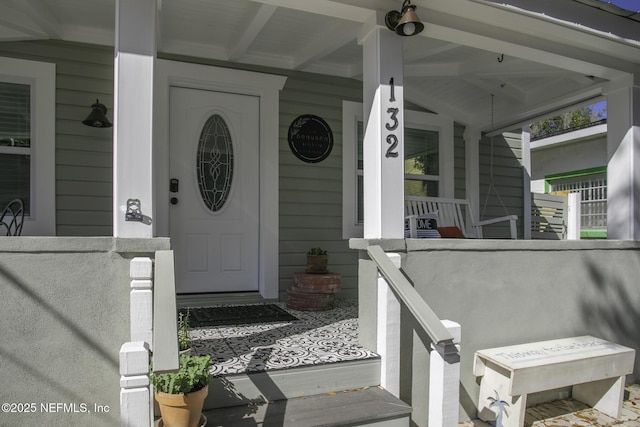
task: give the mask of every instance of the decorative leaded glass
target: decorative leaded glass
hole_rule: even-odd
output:
[[[228,126],[220,115],[214,114],[208,119],[203,128],[200,136],[197,153],[197,176],[200,193],[205,204],[211,211],[216,212],[222,209],[228,199],[231,188],[233,175],[233,146]]]

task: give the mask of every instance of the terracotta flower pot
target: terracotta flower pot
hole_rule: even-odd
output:
[[[327,268],[328,262],[328,257],[325,255],[307,255],[307,264],[306,273],[314,273],[319,274],[328,272]]]
[[[155,392],[155,397],[159,405],[164,427],[198,427],[203,406],[204,401],[208,394],[208,386],[198,391],[186,394],[171,394],[160,392]]]

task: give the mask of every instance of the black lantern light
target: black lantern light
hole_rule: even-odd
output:
[[[112,123],[106,118],[107,109],[104,104],[99,103],[98,98],[95,103],[91,106],[92,110],[88,116],[83,122],[86,126],[101,128],[107,128],[112,127]]]
[[[400,12],[394,10],[387,13],[385,17],[385,23],[390,30],[401,36],[412,36],[420,33],[424,29],[424,25],[420,20],[415,11],[416,10],[416,6],[410,3],[410,0],[404,0],[402,7]]]

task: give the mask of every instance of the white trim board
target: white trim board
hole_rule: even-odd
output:
[[[43,236],[56,234],[55,181],[55,152],[56,140],[55,136],[56,88],[56,64],[44,62],[0,57],[0,81],[31,85],[31,124],[32,146],[30,151],[33,155],[31,161],[31,216],[25,216],[22,235]]]

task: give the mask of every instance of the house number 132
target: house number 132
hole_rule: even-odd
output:
[[[387,135],[386,140],[387,144],[389,145],[385,155],[388,158],[394,158],[398,157],[398,152],[396,151],[398,143],[398,138],[394,133],[390,133],[392,134]],[[399,124],[397,116],[399,112],[399,108],[389,107],[386,112],[390,115],[390,122],[385,125],[386,129],[392,132],[397,129]],[[389,103],[395,103],[396,101],[395,96],[394,79],[395,78],[391,78],[389,83],[390,85],[390,96]]]

